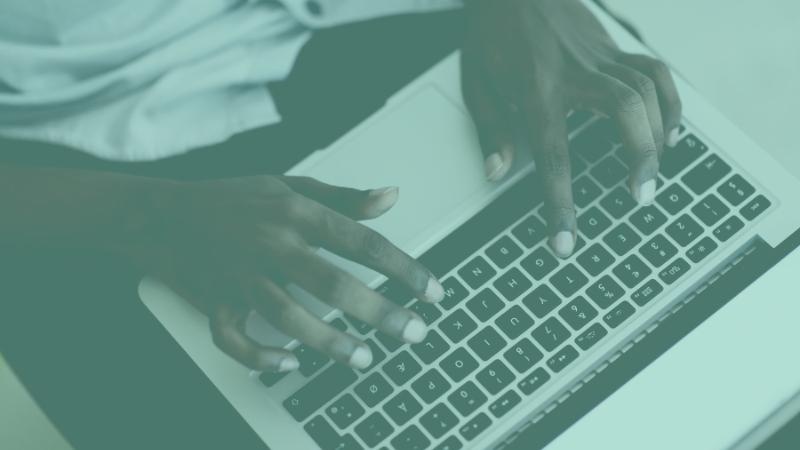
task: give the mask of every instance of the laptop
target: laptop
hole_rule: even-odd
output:
[[[655,204],[638,206],[624,187],[627,170],[609,120],[576,111],[568,119],[579,241],[573,256],[561,261],[548,250],[531,152],[521,151],[510,174],[502,182],[487,183],[475,131],[460,95],[458,54],[452,54],[396,94],[386,105],[327,149],[312,154],[289,172],[356,188],[399,185],[402,198],[390,212],[368,224],[429,267],[446,288],[446,298],[436,306],[405,297],[383,276],[321,250],[322,254],[392,300],[413,309],[430,325],[426,340],[417,345],[400,344],[291,286],[292,295],[323,319],[369,343],[374,363],[363,372],[342,366],[280,333],[255,314],[247,320],[247,332],[260,342],[290,348],[302,363],[299,370],[287,374],[251,373],[212,345],[207,318],[153,277],[143,279],[139,287],[139,297],[255,432],[273,449],[347,449],[568,448],[752,448],[800,411],[800,370],[793,341],[800,306],[791,284],[800,264],[800,250],[794,250],[800,226],[800,183],[703,99],[683,78],[675,78],[685,107],[680,142],[663,159]],[[652,53],[592,2],[586,2],[624,51]]]

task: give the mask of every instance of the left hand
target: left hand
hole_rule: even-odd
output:
[[[590,11],[578,0],[467,0],[466,13],[467,33],[462,55],[462,81],[464,97],[477,126],[486,164],[487,177],[493,181],[502,178],[511,166],[515,150],[512,135],[514,118],[524,124],[534,155],[538,174],[544,187],[546,217],[550,232],[550,247],[562,258],[572,254],[576,238],[576,220],[572,197],[566,121],[569,109],[586,109],[598,111],[612,118],[617,123],[630,165],[629,187],[634,198],[646,205],[654,200],[660,155],[666,142],[669,147],[676,144],[681,113],[681,102],[667,66],[654,58],[622,52]]]

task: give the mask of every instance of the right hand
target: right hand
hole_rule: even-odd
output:
[[[217,346],[236,360],[253,369],[263,371],[288,371],[299,367],[294,354],[282,348],[263,346],[248,336],[242,328],[247,317],[253,310],[284,333],[336,360],[357,368],[367,368],[373,361],[369,347],[358,338],[334,328],[308,311],[287,292],[284,285],[290,281],[325,302],[401,341],[416,343],[425,339],[426,325],[419,316],[389,301],[346,272],[317,255],[314,248],[320,247],[380,272],[402,284],[423,301],[438,302],[445,296],[442,287],[429,271],[382,236],[356,221],[380,216],[393,206],[398,196],[397,187],[365,191],[328,185],[313,179],[300,177],[257,176],[244,178],[180,184],[176,195],[165,205],[167,235],[161,250],[146,261],[174,289],[210,316],[212,337]]]

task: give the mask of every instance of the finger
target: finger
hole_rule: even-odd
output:
[[[594,78],[593,84],[596,88],[596,94],[599,98],[599,108],[604,109],[617,122],[628,159],[631,171],[629,178],[629,188],[634,198],[641,204],[650,204],[654,201],[656,186],[656,178],[658,171],[658,151],[653,136],[644,100],[638,92],[616,78],[599,72]]]
[[[314,200],[355,220],[363,220],[375,218],[383,214],[394,206],[398,199],[399,191],[397,187],[386,187],[377,189],[365,190],[336,186],[325,183],[309,177],[298,177],[286,176],[281,179],[292,189],[296,192]]]
[[[567,141],[566,113],[564,108],[558,106],[561,101],[552,101],[550,94],[538,94],[532,91],[525,100],[526,121],[529,125],[530,135],[529,139],[534,153],[537,175],[543,187],[545,202],[544,210],[550,233],[549,245],[557,256],[565,258],[573,253],[576,237],[576,223],[572,192],[571,172]]]
[[[369,347],[361,341],[350,335],[337,330],[311,313],[304,307],[296,302],[288,293],[272,280],[265,278],[261,278],[249,295],[248,301],[253,308],[280,331],[329,356],[336,360],[359,369],[367,368],[372,362],[372,356]]]
[[[262,371],[284,372],[294,370],[299,367],[299,362],[293,354],[283,349],[262,346],[247,335],[242,328],[243,313],[235,311],[230,305],[222,304],[217,307],[211,316],[210,327],[214,343],[224,352],[240,363],[252,369]]]
[[[502,179],[508,172],[512,165],[514,156],[513,137],[509,124],[509,113],[507,108],[503,107],[503,100],[492,94],[482,75],[482,71],[470,62],[469,56],[462,56],[462,88],[464,100],[470,112],[476,127],[485,163],[485,173],[488,181],[496,181]]]
[[[659,60],[645,55],[631,54],[624,54],[619,61],[635,68],[646,75],[654,81],[659,100],[666,138],[667,147],[673,147],[677,144],[682,113],[682,103],[673,77],[667,65]]]
[[[444,297],[444,289],[433,274],[420,263],[394,245],[381,234],[330,209],[321,206],[316,208],[309,208],[310,218],[304,223],[310,227],[308,231],[312,236],[312,241],[339,255],[377,271],[398,282],[407,288],[421,300],[431,302],[440,302]]]
[[[356,279],[348,273],[326,261],[308,249],[292,253],[287,262],[286,276],[293,282],[319,299],[392,336],[407,342],[416,343],[423,340],[427,332],[426,325],[419,316],[394,304]]]
[[[636,91],[640,96],[644,102],[646,113],[653,139],[659,154],[663,151],[664,143],[664,131],[660,106],[655,84],[650,78],[633,68],[624,65],[616,64],[606,66],[602,69],[605,73],[614,77],[621,81]]]

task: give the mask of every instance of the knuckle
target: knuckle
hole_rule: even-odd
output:
[[[569,158],[566,149],[558,147],[556,149],[544,152],[541,158],[542,168],[543,175],[547,178],[561,178],[565,176],[569,176],[571,171]]]
[[[636,90],[625,87],[617,87],[612,90],[611,94],[613,97],[614,108],[621,113],[637,112],[642,110],[644,106],[642,97]]]
[[[636,91],[640,93],[644,97],[656,94],[656,85],[652,79],[644,75],[638,75],[634,77],[635,87]]]
[[[371,261],[379,261],[385,259],[389,253],[391,245],[385,237],[379,233],[368,229],[364,234],[361,240],[360,246],[364,257]]]
[[[303,196],[292,191],[282,196],[278,208],[286,219],[293,223],[301,221],[308,216],[310,207]]]

